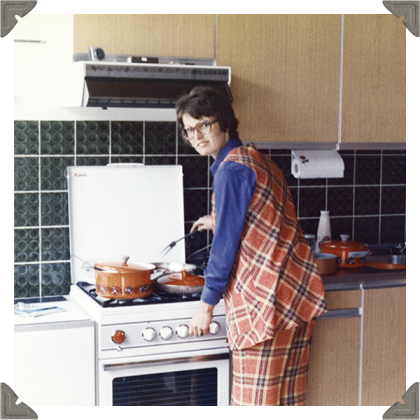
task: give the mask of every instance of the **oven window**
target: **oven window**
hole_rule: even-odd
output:
[[[113,381],[113,406],[217,406],[217,368],[208,368],[202,369],[171,372],[116,378]]]

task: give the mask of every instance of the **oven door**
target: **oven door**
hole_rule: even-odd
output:
[[[229,405],[230,385],[230,370],[229,353],[225,352],[212,354],[211,351],[197,351],[172,354],[163,358],[155,357],[147,357],[124,359],[112,359],[99,362],[99,405],[110,406],[224,406]]]

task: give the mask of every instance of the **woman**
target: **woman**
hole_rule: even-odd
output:
[[[181,98],[176,105],[177,118],[183,137],[199,154],[215,158],[210,170],[214,178],[211,215],[203,216],[194,223],[192,230],[213,229],[214,236],[198,311],[190,322],[190,333],[198,337],[208,333],[214,307],[223,295],[225,302],[229,346],[232,351],[233,371],[231,405],[303,405],[305,400],[309,345],[316,318],[326,311],[323,284],[315,265],[312,252],[298,224],[290,192],[278,167],[263,154],[259,153],[254,146],[243,146],[237,131],[238,123],[229,100],[225,95],[211,88],[197,87]]]

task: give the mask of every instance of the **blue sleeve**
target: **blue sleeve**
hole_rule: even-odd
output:
[[[215,203],[216,221],[210,256],[205,274],[205,285],[200,299],[211,305],[216,305],[222,296],[230,279],[230,274],[236,255],[247,212],[256,187],[256,174],[250,167],[234,162],[226,162],[218,169],[213,182],[213,190],[215,197]]]

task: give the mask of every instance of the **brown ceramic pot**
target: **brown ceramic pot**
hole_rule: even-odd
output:
[[[333,240],[327,241],[321,243],[321,249],[322,253],[336,254],[338,258],[337,261],[337,267],[344,268],[358,268],[363,266],[364,261],[364,257],[369,254],[368,245],[363,243],[351,241]]]
[[[133,299],[146,297],[152,293],[153,289],[153,281],[149,278],[155,267],[153,264],[142,264],[126,263],[109,261],[107,262],[98,262],[94,264],[95,268],[96,290],[98,296],[106,298],[117,299]]]

